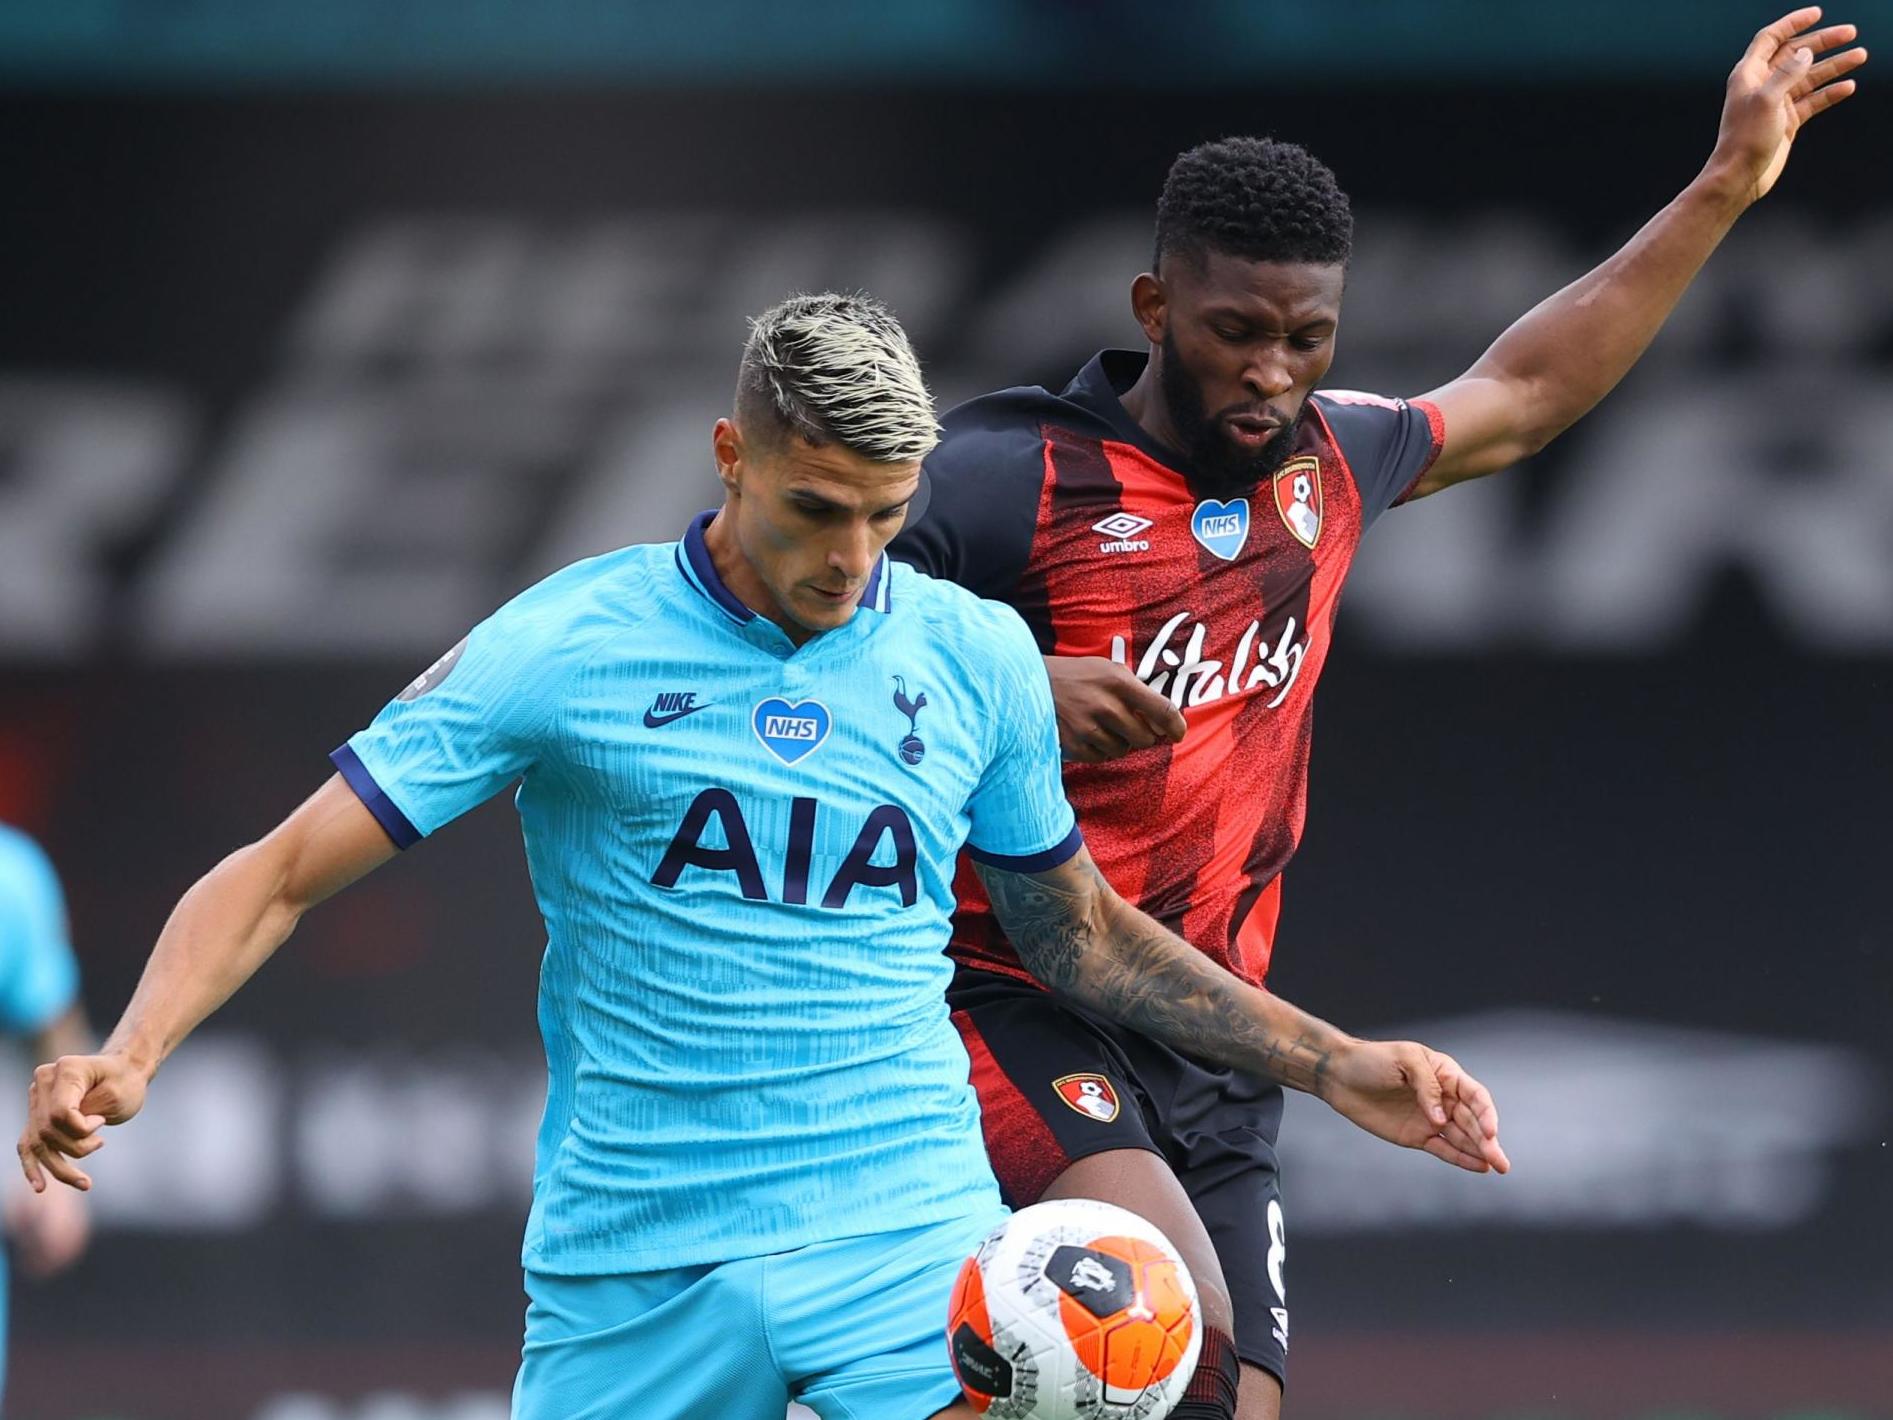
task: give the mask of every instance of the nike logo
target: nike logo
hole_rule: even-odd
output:
[[[710,703],[697,704],[695,692],[666,692],[658,695],[651,708],[647,709],[643,718],[646,727],[655,728],[663,726],[705,709],[712,708]]]

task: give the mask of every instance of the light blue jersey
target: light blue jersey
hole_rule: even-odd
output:
[[[1062,790],[1049,686],[1032,637],[1013,611],[882,559],[852,619],[796,648],[778,626],[746,609],[717,578],[704,541],[707,513],[675,544],[637,546],[571,566],[521,595],[472,632],[333,756],[340,770],[398,845],[411,844],[523,776],[517,797],[533,884],[548,930],[539,1009],[551,1075],[524,1251],[528,1268],[561,1275],[631,1272],[731,1260],[997,1210],[965,1054],[944,1005],[952,873],[962,843],[986,861],[1036,872],[1069,859],[1081,842]]]
[[[78,987],[77,967],[69,944],[64,898],[50,860],[32,839],[16,829],[0,824],[0,1033],[17,1036],[30,1034],[50,1024],[75,1003]]]
[[[64,897],[50,861],[31,837],[0,824],[0,1034],[28,1036],[48,1026],[75,1004],[78,990],[78,970],[69,943]],[[0,1391],[5,1381],[6,1255],[0,1248]]]

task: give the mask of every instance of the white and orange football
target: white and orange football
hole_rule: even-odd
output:
[[[1037,1204],[1015,1214],[989,1236],[961,1270],[950,1301],[947,1332],[953,1365],[970,1404],[989,1420],[1162,1420],[1180,1398],[1194,1369],[1202,1341],[1196,1288],[1179,1254],[1158,1229],[1130,1211],[1092,1200],[1068,1199]]]

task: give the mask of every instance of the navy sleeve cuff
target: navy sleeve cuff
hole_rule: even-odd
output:
[[[356,793],[399,850],[409,848],[423,836],[380,786],[352,748],[346,742],[331,753],[330,758],[349,786]]]
[[[1055,846],[1029,855],[1007,855],[988,852],[968,843],[968,852],[977,862],[1006,871],[1029,874],[1048,871],[1061,865],[1073,858],[1084,846],[1081,832],[1075,822],[1068,835]]]

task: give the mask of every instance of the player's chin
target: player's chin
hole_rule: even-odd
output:
[[[806,629],[818,631],[833,629],[845,624],[851,619],[860,602],[860,590],[856,589],[836,598],[814,588],[803,588],[796,600],[795,610],[796,618]]]
[[[1214,447],[1218,451],[1215,466],[1204,471],[1231,487],[1254,484],[1271,474],[1285,461],[1289,445],[1287,430],[1278,431],[1268,440],[1259,444],[1234,438],[1226,430],[1217,436]]]

